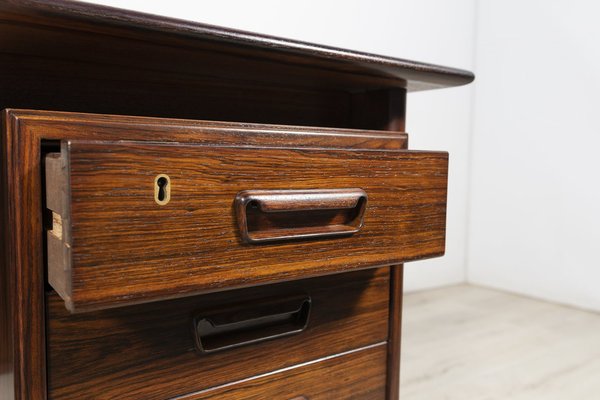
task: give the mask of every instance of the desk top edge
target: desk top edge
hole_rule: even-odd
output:
[[[264,50],[274,58],[288,54],[304,57],[320,62],[325,62],[331,68],[339,67],[341,72],[349,66],[358,74],[379,75],[405,82],[397,86],[404,86],[410,91],[426,90],[464,85],[473,81],[475,76],[472,72],[460,69],[355,51],[267,35],[226,28],[195,22],[99,5],[67,0],[0,0],[0,20],[26,20],[31,23],[59,27],[76,25],[78,29],[106,32],[106,29],[117,28],[117,34],[126,38],[129,33],[134,33],[140,30],[169,37],[200,42],[211,42],[248,49]]]

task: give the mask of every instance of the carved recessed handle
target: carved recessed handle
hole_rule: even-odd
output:
[[[235,206],[240,234],[243,241],[247,243],[255,243],[284,240],[333,237],[338,236],[351,235],[361,230],[364,223],[364,214],[367,202],[367,195],[365,191],[359,188],[347,189],[285,190],[247,190],[238,193],[235,200]]]
[[[200,313],[194,319],[194,327],[196,338],[196,347],[202,353],[211,353],[253,344],[265,341],[297,334],[305,330],[308,324],[311,306],[311,298],[305,294],[278,299],[265,299],[249,303],[238,304],[219,310],[213,310],[208,313]]]

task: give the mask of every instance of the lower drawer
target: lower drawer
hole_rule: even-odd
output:
[[[381,268],[252,288],[79,314],[68,313],[60,297],[53,291],[47,295],[47,347],[49,399],[93,398],[98,399],[167,399],[205,390],[285,368],[387,341],[388,328],[389,268]],[[204,337],[200,327],[206,320],[219,323]],[[294,331],[298,333],[261,342],[257,339]],[[384,381],[385,359],[381,356],[377,368]],[[340,367],[334,367],[338,373],[355,374]],[[259,321],[254,325],[243,325],[240,321]],[[236,343],[255,342],[236,347]],[[308,383],[316,377],[306,377]]]
[[[262,400],[266,399],[283,400],[381,400],[385,399],[386,381],[386,345],[380,345],[367,349],[358,351],[280,372],[228,385],[215,389],[183,397],[181,400]]]

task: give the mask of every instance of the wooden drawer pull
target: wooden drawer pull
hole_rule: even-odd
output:
[[[235,306],[219,311],[214,311],[209,314],[201,314],[194,318],[194,329],[196,336],[196,344],[199,351],[203,353],[210,353],[252,344],[300,333],[306,328],[310,314],[311,298],[307,296],[299,296],[290,298],[253,302],[250,307],[246,304],[239,306]]]
[[[363,225],[363,219],[367,201],[367,195],[364,190],[357,188],[348,189],[304,190],[247,190],[238,193],[235,200],[235,206],[241,237],[244,242],[249,243],[266,242],[270,241],[351,235],[359,231]]]

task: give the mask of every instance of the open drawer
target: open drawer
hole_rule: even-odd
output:
[[[388,148],[383,138],[376,149],[348,149],[332,146],[285,148],[267,148],[244,145],[166,142],[74,139],[61,141],[60,151],[46,155],[46,203],[53,216],[48,232],[48,280],[72,311],[83,311],[165,299],[240,287],[304,278],[394,264],[442,255],[444,251],[448,155],[443,152],[422,152]]]

